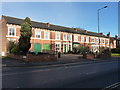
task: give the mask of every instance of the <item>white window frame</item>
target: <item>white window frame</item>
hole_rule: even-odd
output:
[[[74,41],[77,42],[78,42],[78,35],[74,35]]]
[[[68,41],[72,41],[72,35],[70,34],[68,34]]]
[[[92,42],[96,42],[95,41],[95,38],[93,36],[92,38]],[[94,38],[94,41],[93,40]]]
[[[108,45],[109,43],[109,39],[106,39],[105,43]]]
[[[60,44],[58,45],[60,46],[58,51],[61,51],[61,42],[55,42],[55,51],[57,51],[56,48],[56,44]]]
[[[66,41],[67,41],[67,34],[63,34],[63,40]],[[64,35],[66,35],[66,38],[64,38]]]
[[[8,36],[11,37],[16,37],[16,28],[14,27],[8,27]],[[9,32],[10,28],[13,28],[15,32],[14,31],[15,35],[13,36],[14,35],[9,35],[10,31]]]
[[[102,39],[102,44],[105,44],[105,39]],[[103,41],[104,41],[104,42],[103,43]]]
[[[41,34],[41,30],[37,29],[39,30],[35,30],[35,38],[40,39],[41,39]],[[38,36],[37,31],[39,31],[40,33],[40,38],[36,37],[37,34]]]
[[[57,32],[56,33],[56,40],[61,40],[60,39],[61,37],[60,36],[61,34]],[[59,36],[59,39],[58,38]]]
[[[50,32],[46,31],[44,31],[44,38],[45,40],[49,40],[50,38]],[[46,34],[47,32],[48,34],[48,38],[45,38]]]
[[[84,36],[81,36],[81,42],[84,42],[85,40]]]
[[[68,43],[67,46],[68,44],[68,51],[69,49],[69,45],[71,48],[70,52],[71,50],[72,52],[72,43]]]
[[[89,43],[89,37],[86,37],[86,43]]]
[[[99,38],[96,38],[96,43],[99,43]]]
[[[104,43],[102,42],[102,38],[100,38],[100,44]]]

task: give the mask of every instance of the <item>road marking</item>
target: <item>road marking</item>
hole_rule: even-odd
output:
[[[96,71],[92,72],[86,73],[87,75],[91,74],[95,74],[97,72]]]
[[[110,89],[108,90],[113,89],[117,87],[120,86],[120,82],[116,82],[118,83],[115,83],[102,89],[103,90]]]

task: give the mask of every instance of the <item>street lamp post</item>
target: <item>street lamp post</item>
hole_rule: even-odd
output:
[[[98,35],[100,33],[100,29],[99,20],[99,11],[103,9],[108,7],[109,6],[105,6],[97,10],[98,16]],[[98,38],[99,42],[99,54],[100,52],[100,37],[99,39],[100,35]]]

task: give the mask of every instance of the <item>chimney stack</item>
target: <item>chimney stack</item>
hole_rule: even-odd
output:
[[[49,22],[45,24],[48,25],[46,26],[50,27],[50,23]]]
[[[118,39],[118,37],[119,36],[115,35],[115,39]]]
[[[74,28],[75,31],[78,31],[76,30],[78,29]]]
[[[107,37],[110,37],[110,31],[107,35]]]
[[[103,35],[103,33],[98,33],[101,35]]]
[[[83,31],[86,33],[89,31],[85,30]]]

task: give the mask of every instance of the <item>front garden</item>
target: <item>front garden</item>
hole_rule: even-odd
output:
[[[95,51],[97,52],[92,52],[89,47],[85,46],[80,46],[82,45],[78,46],[80,47],[74,48],[73,53],[77,53],[76,52],[79,54],[83,55],[83,58],[89,59],[98,58],[110,58],[111,56],[111,52],[109,48],[105,47],[100,47],[100,52]]]
[[[9,57],[21,60],[30,61],[36,62],[41,61],[53,61],[57,60],[57,56],[53,53],[49,53],[45,52],[47,53],[43,52],[45,53],[37,52],[30,52],[29,50],[31,46],[30,40],[31,40],[32,33],[32,29],[31,22],[30,18],[26,17],[24,21],[21,25],[20,33],[20,37],[18,41],[19,42],[9,41],[8,46],[8,55]],[[47,49],[47,46],[46,47]]]

